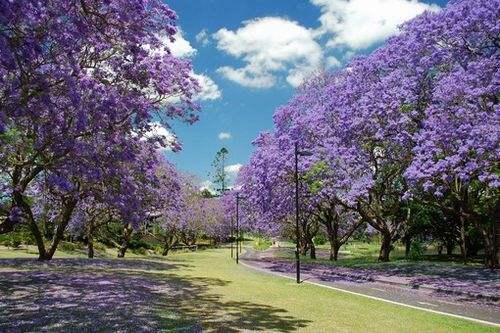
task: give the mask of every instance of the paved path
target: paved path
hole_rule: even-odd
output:
[[[435,312],[441,312],[458,316],[462,316],[494,324],[500,328],[500,302],[486,299],[478,299],[450,294],[446,294],[427,289],[415,289],[404,286],[364,280],[356,277],[340,276],[331,271],[326,273],[324,269],[318,271],[310,267],[315,265],[304,265],[301,276],[302,281],[364,295],[370,297],[404,305],[425,309]],[[269,273],[295,279],[295,265],[289,261],[271,258],[270,253],[248,250],[242,257],[241,262],[246,266]],[[330,275],[336,275],[333,280]]]

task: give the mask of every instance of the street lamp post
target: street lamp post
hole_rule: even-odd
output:
[[[241,232],[239,224],[239,204],[241,199],[245,200],[245,198],[240,196],[239,193],[236,193],[236,262],[238,265],[239,261],[239,255],[242,251]]]
[[[239,219],[239,201],[240,197],[238,192],[236,195],[236,237],[236,262],[238,265],[239,261]]]
[[[231,258],[233,258],[234,257],[233,252],[233,246],[234,248],[233,243],[233,220],[231,217],[230,228],[230,238],[231,242],[229,243],[231,243],[230,248],[231,246]]]
[[[300,265],[299,244],[300,235],[299,226],[300,213],[299,198],[299,185],[298,162],[298,156],[311,156],[312,153],[305,151],[299,151],[297,142],[295,142],[294,148],[295,168],[295,172],[294,176],[295,180],[295,215],[296,229],[296,249],[295,253],[296,263],[296,281],[299,285],[301,283],[300,276]]]
[[[300,266],[299,243],[299,236],[300,238],[299,229],[299,196],[298,167],[298,145],[299,144],[295,143],[294,151],[295,163],[295,197],[296,223],[296,249],[295,253],[296,263],[296,281],[299,285],[300,281]]]

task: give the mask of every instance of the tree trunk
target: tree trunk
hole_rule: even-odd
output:
[[[331,243],[330,246],[330,260],[337,261],[338,259],[338,255],[340,247],[340,245]]]
[[[391,249],[392,242],[390,232],[386,231],[382,231],[381,234],[381,246],[379,255],[378,260],[384,262],[388,262]]]
[[[494,225],[494,232],[493,230],[494,238],[495,249],[494,253],[496,260],[497,266],[495,267],[499,267],[500,263],[500,215],[500,210],[497,206],[497,213],[498,214],[494,215],[495,220]]]
[[[176,244],[176,240],[174,235],[166,235],[168,236],[164,236],[164,243],[162,255],[164,256],[168,255],[168,254],[172,247]]]
[[[31,232],[35,239],[39,253],[39,260],[45,260],[47,254],[46,250],[43,236],[34,218],[31,208],[24,200],[23,196],[19,191],[15,191],[13,195],[14,200],[17,206],[21,208],[27,217],[29,227]]]
[[[495,244],[492,238],[493,237],[485,236],[485,266],[492,269],[497,268],[499,264],[497,254],[496,256]]]
[[[446,244],[446,252],[447,256],[451,256],[453,255],[453,251],[455,246],[453,242],[454,241],[448,241]]]
[[[88,258],[92,259],[93,257],[94,259],[94,247],[93,234],[93,230],[89,230],[87,237]]]
[[[307,255],[308,249],[309,251],[307,243],[303,240],[301,240],[299,244],[300,254],[304,256]]]
[[[131,226],[129,224],[128,226],[124,228],[124,233],[122,243],[118,251],[118,258],[124,258],[126,252],[128,248],[132,233],[133,230]]]
[[[330,244],[330,255],[329,259],[335,261],[339,260],[338,259],[338,253],[341,246],[341,244],[338,239],[338,235],[335,232],[336,228],[333,228],[331,225],[327,224],[326,226],[328,238],[328,240]]]
[[[498,256],[496,246],[496,221],[491,226],[477,225],[477,228],[480,230],[484,240],[485,262],[485,266],[493,269],[499,267]]]
[[[311,242],[310,245],[310,258],[312,259],[316,259],[316,250],[315,246],[313,242]]]
[[[407,236],[404,241],[405,243],[405,257],[407,260],[410,256],[411,249],[412,239],[411,237]]]
[[[489,227],[484,230],[483,233],[485,240],[485,265],[489,268],[494,269],[500,267],[500,239],[499,235],[500,231],[500,204],[497,204],[493,213],[493,224]]]
[[[52,259],[53,255],[54,255],[56,250],[59,243],[63,238],[65,230],[70,220],[77,203],[77,200],[73,199],[68,199],[64,205],[64,210],[60,218],[49,250],[46,254],[43,260],[48,260]]]
[[[88,258],[92,259],[93,257],[94,259],[94,230],[95,228],[93,219],[91,219],[87,227],[87,246]]]
[[[464,217],[460,214],[460,239],[459,243],[461,254],[464,264],[467,264],[468,259],[467,242],[466,236],[465,221]]]

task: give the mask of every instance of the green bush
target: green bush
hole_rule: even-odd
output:
[[[253,248],[260,251],[268,249],[272,244],[272,243],[270,240],[262,238],[257,238],[254,243]]]
[[[0,244],[1,244],[8,247],[14,248],[18,248],[21,244],[26,243],[24,244],[29,244],[31,243],[25,241],[25,233],[19,231],[15,231],[0,236]]]
[[[132,251],[134,254],[141,255],[147,255],[147,249],[143,247],[139,247],[139,248],[132,249]]]
[[[19,248],[19,247],[22,243],[21,239],[18,235],[14,234],[10,239],[9,238],[6,245],[12,248]]]
[[[160,244],[155,244],[154,246],[154,250],[155,254],[160,255],[162,255],[164,250],[164,247]]]
[[[420,240],[415,240],[411,243],[409,255],[408,259],[414,261],[422,260],[426,251],[426,245]]]
[[[64,241],[63,241],[59,244],[58,248],[60,251],[67,252],[72,252],[78,249],[78,246],[75,244],[70,242]]]
[[[99,242],[94,242],[94,249],[97,251],[101,252],[105,252],[107,249],[107,247],[103,244]]]
[[[34,239],[30,231],[26,225],[22,224],[17,226],[16,226],[15,230],[6,234],[0,235],[0,244],[10,247],[18,248],[22,244],[31,245],[35,244]]]
[[[327,243],[328,241],[326,235],[321,233],[321,234],[316,235],[313,239],[314,244],[317,245],[323,245]]]

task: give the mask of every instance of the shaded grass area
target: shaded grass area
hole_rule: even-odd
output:
[[[317,259],[311,259],[307,256],[302,256],[301,260],[306,263],[318,263],[342,267],[355,268],[394,269],[396,268],[413,267],[417,268],[430,266],[436,268],[440,267],[461,268],[471,269],[476,268],[483,268],[482,262],[471,262],[467,265],[464,265],[460,257],[455,255],[450,257],[445,255],[440,256],[436,255],[433,247],[428,248],[422,260],[414,261],[405,259],[405,253],[403,245],[396,244],[390,255],[391,262],[378,262],[378,256],[380,248],[380,244],[376,242],[351,242],[341,247],[338,261],[333,261],[329,260],[329,249],[327,245],[323,245],[317,246]],[[277,251],[276,256],[283,259],[294,260],[293,250],[295,245],[289,242],[281,242],[281,249],[284,251]]]
[[[496,332],[494,328],[448,317],[393,305],[305,284],[299,286],[289,280],[253,271],[242,266],[237,266],[229,257],[229,249],[222,249],[190,253],[175,254],[167,259],[153,258],[120,260],[114,259],[100,259],[90,260],[73,258],[57,259],[49,263],[42,263],[28,259],[0,259],[0,331],[138,331],[225,332],[253,331],[304,332],[358,331],[383,332]]]
[[[0,245],[0,258],[38,258],[38,251],[36,246],[32,245],[23,245],[17,248],[13,248]],[[83,246],[80,247],[76,246],[69,250],[64,250],[62,246],[55,252],[54,258],[87,258],[87,249]],[[103,249],[95,249],[95,258],[102,259],[107,259],[116,258],[118,253],[115,248],[107,248],[103,247]],[[143,258],[144,256],[137,254],[132,251],[128,251],[126,255],[129,258]]]

